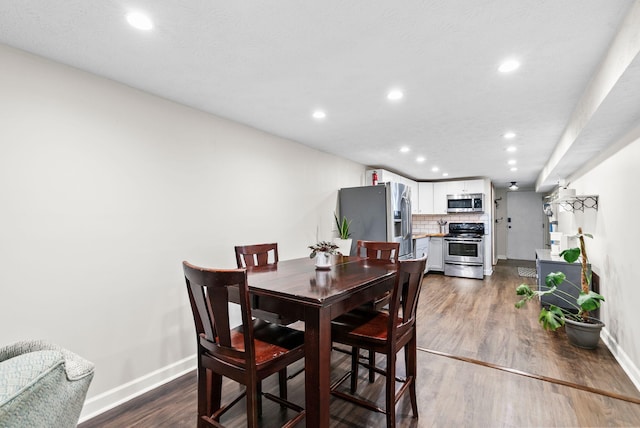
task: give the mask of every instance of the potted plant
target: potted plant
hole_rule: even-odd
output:
[[[319,242],[308,247],[313,251],[310,254],[310,258],[316,258],[316,268],[321,269],[326,269],[331,267],[330,255],[338,255],[338,246],[332,242],[324,241]]]
[[[533,290],[529,284],[522,284],[517,287],[516,293],[523,298],[515,304],[516,308],[520,308],[533,298],[551,294],[563,301],[571,308],[569,309],[551,305],[547,308],[542,306],[538,319],[544,329],[554,331],[563,326],[571,343],[577,346],[589,349],[597,347],[601,329],[605,325],[599,320],[589,316],[589,312],[598,309],[604,300],[603,296],[591,290],[591,271],[589,267],[584,240],[585,236],[592,238],[591,234],[583,234],[582,229],[578,227],[578,236],[580,246],[562,251],[560,255],[567,263],[573,263],[580,258],[581,266],[581,285],[579,286],[568,280],[563,272],[550,272],[544,280],[549,290]],[[579,290],[577,299],[571,294],[558,288],[564,281]]]
[[[334,238],[334,243],[338,245],[338,249],[339,253],[346,256],[350,255],[352,240],[350,237],[351,234],[349,229],[352,222],[343,216],[342,221],[339,220],[338,215],[334,213],[335,220],[339,237]]]

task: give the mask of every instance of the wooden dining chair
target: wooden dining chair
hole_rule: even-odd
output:
[[[258,244],[235,246],[235,253],[238,268],[275,267],[277,266],[279,260],[277,243],[266,243],[264,244]],[[299,320],[293,318],[284,316],[279,312],[277,307],[272,306],[272,302],[267,300],[262,299],[258,296],[251,296],[252,301],[253,315],[266,321],[282,325],[289,325]]]
[[[356,244],[356,256],[388,261],[390,263],[397,263],[399,253],[400,243],[394,242],[358,240]],[[388,305],[392,293],[388,292],[373,300],[369,305],[374,309],[379,310]],[[372,366],[375,364],[375,352],[370,350],[368,355],[369,365]],[[375,377],[375,373],[372,368],[369,372],[369,381],[374,383]]]
[[[417,371],[416,358],[416,310],[426,263],[426,258],[400,261],[388,311],[368,310],[358,309],[341,316],[332,321],[332,341],[352,347],[351,370],[330,387],[333,395],[369,409],[386,414],[388,428],[395,427],[395,404],[408,388],[414,417],[418,417],[416,390],[415,384]],[[385,401],[385,409],[380,408],[376,403],[355,396],[358,378],[358,368],[360,363],[386,376]],[[369,350],[386,355],[386,370],[360,362],[358,353],[360,348]],[[397,353],[404,348],[406,379],[396,379],[396,366]],[[347,377],[351,377],[350,394],[338,389]],[[404,383],[396,394],[396,380]]]
[[[286,367],[304,357],[304,332],[252,318],[246,269],[223,270],[202,268],[192,265],[185,261],[183,267],[188,293],[195,323],[197,344],[198,408],[198,427],[222,427],[219,418],[245,395],[246,399],[247,427],[257,427],[263,396],[299,413],[283,426],[293,426],[302,420],[306,413],[303,408],[287,400]],[[222,379],[223,375],[245,386],[245,391],[225,405],[221,406]],[[242,324],[234,328],[230,327],[229,310],[229,292],[233,287],[238,290]],[[280,398],[268,393],[262,393],[261,381],[274,373],[285,374],[284,386],[280,376]]]

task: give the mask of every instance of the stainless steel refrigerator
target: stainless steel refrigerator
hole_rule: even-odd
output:
[[[340,218],[345,217],[351,222],[350,227],[352,242],[351,255],[355,254],[356,240],[363,240],[400,242],[399,259],[413,258],[411,211],[411,201],[410,188],[404,184],[387,182],[374,186],[343,188],[339,190],[339,206]]]

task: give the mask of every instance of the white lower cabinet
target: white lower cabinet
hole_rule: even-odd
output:
[[[427,265],[427,271],[444,271],[443,242],[443,237],[430,237],[429,242]]]

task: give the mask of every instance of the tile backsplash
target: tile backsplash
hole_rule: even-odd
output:
[[[412,230],[414,234],[419,233],[426,233],[431,234],[436,233],[440,233],[440,228],[437,222],[442,219],[447,222],[444,233],[448,233],[448,224],[452,222],[485,222],[485,234],[490,233],[490,215],[487,213],[478,214],[474,213],[472,214],[458,214],[436,215],[412,215]]]

